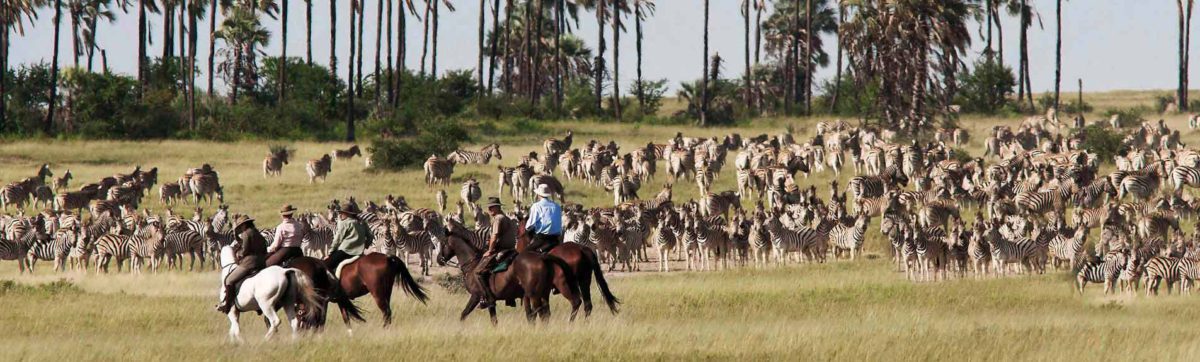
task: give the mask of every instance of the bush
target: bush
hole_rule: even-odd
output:
[[[434,155],[441,157],[459,148],[459,144],[469,139],[466,129],[455,122],[442,120],[444,121],[433,121],[418,127],[418,134],[413,137],[401,139],[376,139],[368,149],[370,154],[373,168],[385,170],[398,170],[421,166],[429,156]]]
[[[1064,114],[1075,114],[1088,113],[1092,111],[1093,107],[1089,104],[1085,102],[1078,104],[1069,100],[1064,97],[1060,97],[1058,111],[1059,117],[1062,118]],[[1054,99],[1053,94],[1047,93],[1038,98],[1037,103],[1041,109],[1050,109],[1054,104]]]
[[[1125,127],[1132,125],[1140,124],[1144,120],[1142,116],[1151,112],[1152,111],[1145,106],[1134,106],[1136,107],[1122,108],[1115,108],[1106,110],[1102,115],[1105,121],[1114,116],[1118,117],[1122,126]]]
[[[848,74],[843,74],[840,86],[831,79],[824,82],[820,87],[825,93],[814,100],[814,107],[825,108],[827,113],[845,117],[857,117],[861,115],[866,115],[873,111],[876,100],[876,95],[879,89],[877,82],[870,82],[861,85],[857,83],[853,76]],[[833,93],[836,89],[838,100],[836,107],[831,109]]]
[[[660,79],[638,82],[636,80],[632,86],[633,106],[622,108],[636,110],[642,116],[653,116],[657,114],[662,107],[664,96],[667,91],[667,79]],[[644,103],[644,107],[635,100],[640,98]],[[626,112],[627,116],[630,113]]]
[[[974,69],[963,78],[956,102],[963,107],[963,112],[993,114],[1000,110],[1009,102],[1008,98],[1013,92],[1013,88],[1016,84],[1012,69],[1003,65],[989,57],[983,57],[974,64]]]
[[[1093,124],[1082,129],[1083,137],[1081,148],[1096,154],[1103,162],[1112,162],[1114,156],[1122,152],[1122,142],[1124,137],[1121,132],[1099,125]]]

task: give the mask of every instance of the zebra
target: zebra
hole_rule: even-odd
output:
[[[324,155],[319,159],[310,160],[306,165],[306,171],[309,177],[310,184],[315,183],[317,178],[320,178],[322,182],[326,181],[327,176],[331,171],[332,158],[328,155]]]
[[[906,268],[907,275],[910,280],[918,280],[929,281],[940,278],[945,280],[949,256],[948,246],[944,241],[946,234],[943,228],[934,226],[924,227],[917,226],[906,228],[904,250],[904,259],[916,264]],[[913,273],[919,273],[919,278],[914,278]]]
[[[756,211],[751,221],[751,225],[748,234],[748,241],[755,264],[759,266],[767,266],[772,252],[771,247],[772,246],[771,239],[766,227],[766,213],[761,211]]]
[[[618,261],[622,264],[624,271],[628,271],[632,270],[632,266],[630,262],[630,256],[627,249],[621,243],[622,239],[621,234],[624,227],[624,220],[619,216],[614,218],[613,223],[607,223],[601,220],[598,213],[592,213],[587,217],[586,224],[590,230],[588,234],[589,243],[596,245],[596,251],[603,256],[609,261],[609,271],[615,270]]]
[[[1182,193],[1184,186],[1189,186],[1195,188],[1200,188],[1200,167],[1185,165],[1181,165],[1174,168],[1171,172],[1171,180],[1173,181],[1174,189],[1177,195]]]
[[[682,223],[678,213],[671,209],[666,209],[659,212],[660,221],[658,227],[655,228],[651,236],[651,245],[654,245],[658,252],[660,271],[665,272],[669,272],[669,253],[674,250],[678,244],[678,232],[682,226]]]
[[[331,246],[333,237],[333,226],[330,221],[323,216],[316,214],[307,214],[297,219],[307,231],[301,243],[301,248],[305,255],[313,257],[318,257],[323,258],[327,256],[329,247]]]
[[[1066,189],[1059,189],[1059,190],[1039,192],[1025,192],[1017,194],[1014,199],[1019,211],[1028,216],[1042,217],[1045,213],[1062,210],[1063,206],[1067,199]]]
[[[0,190],[0,207],[7,211],[9,206],[14,206],[18,209],[23,209],[27,205],[29,197],[29,191],[22,185],[18,183],[13,183],[5,186]]]
[[[1180,289],[1181,294],[1190,295],[1191,293],[1191,285],[1193,281],[1200,278],[1200,260],[1188,258],[1180,258],[1178,263],[1177,270],[1178,276],[1181,284]]]
[[[772,249],[777,263],[782,263],[786,255],[793,252],[798,253],[806,259],[820,262],[824,261],[825,248],[828,238],[828,233],[833,224],[825,220],[815,229],[804,227],[797,229],[790,229],[783,226],[779,218],[772,218],[767,224],[767,230],[771,239]]]
[[[715,178],[715,175],[713,170],[706,166],[703,165],[696,168],[696,173],[694,178],[699,189],[700,194],[704,195],[708,194]]]
[[[855,260],[857,254],[861,253],[866,232],[866,228],[870,221],[870,216],[865,213],[859,213],[851,225],[847,225],[840,222],[833,225],[829,235],[831,245],[836,256],[841,251],[848,251],[850,260]]]
[[[393,238],[392,243],[396,244],[394,249],[398,253],[404,253],[407,264],[408,257],[414,254],[418,256],[422,275],[428,276],[434,248],[433,238],[429,230],[414,231],[410,231],[401,226],[397,225],[393,231]],[[392,228],[390,222],[387,227]]]
[[[564,138],[560,140],[553,138],[545,140],[543,146],[547,155],[561,155],[569,150],[573,142],[573,131],[568,130]]]
[[[1118,199],[1124,199],[1126,195],[1133,195],[1134,198],[1141,200],[1146,200],[1157,191],[1161,183],[1160,172],[1162,161],[1147,167],[1141,171],[1128,173],[1120,181],[1120,186],[1118,189]]]
[[[134,234],[127,239],[129,254],[131,261],[131,271],[136,274],[140,274],[142,270],[144,262],[149,261],[151,270],[156,273],[158,269],[160,262],[166,251],[163,241],[163,237],[162,230],[154,223],[148,223],[135,230]]]
[[[190,190],[193,196],[195,203],[199,203],[206,198],[211,206],[214,197],[220,203],[224,203],[224,193],[219,181],[219,177],[216,172],[193,174],[188,181]]]
[[[1103,261],[1101,262],[1085,264],[1079,271],[1076,276],[1077,291],[1082,295],[1085,287],[1088,282],[1097,283],[1103,283],[1104,287],[1104,292],[1106,295],[1114,292],[1114,286],[1121,273],[1123,267],[1123,263],[1116,261]]]
[[[693,225],[696,231],[696,241],[699,248],[699,254],[701,263],[704,270],[712,270],[710,263],[710,258],[714,257],[718,259],[715,264],[722,266],[727,266],[729,248],[731,243],[729,230],[727,228],[727,223],[724,217],[719,215],[714,215],[705,218],[697,219],[695,224]]]
[[[159,186],[160,203],[164,205],[171,205],[176,201],[182,200],[184,197],[182,189],[178,182],[168,182]]]
[[[1008,264],[1012,264],[1016,263],[1025,268],[1034,268],[1032,260],[1037,251],[1038,246],[1035,241],[1038,237],[1030,238],[1019,237],[1013,240],[1008,240],[1002,236],[997,225],[1000,221],[994,220],[991,226],[987,231],[984,240],[988,242],[988,247],[992,253],[992,262],[995,273],[999,275],[1003,275],[1007,274]],[[1035,233],[1040,233],[1040,228],[1036,228]]]
[[[431,185],[438,184],[444,186],[449,186],[451,176],[454,169],[454,162],[440,158],[435,155],[431,155],[424,163],[423,168],[425,172],[425,181],[427,185]]]
[[[188,271],[195,270],[196,264],[196,260],[199,259],[201,269],[205,263],[205,239],[199,232],[189,229],[182,229],[184,230],[172,231],[163,236],[163,243],[166,257],[168,258],[168,269],[178,265],[178,269],[182,270],[182,258],[183,254],[188,254],[190,261]],[[179,264],[175,264],[178,257]]]
[[[129,236],[117,234],[103,234],[95,241],[95,250],[97,273],[103,272],[108,274],[110,262],[116,261],[117,272],[121,272],[121,267],[125,260],[129,258],[129,251],[128,244]]]
[[[475,151],[457,150],[447,155],[446,159],[457,164],[472,164],[487,165],[494,156],[498,161],[503,159],[502,155],[500,151],[500,146],[495,142],[484,147],[479,151]]]
[[[355,156],[362,156],[361,150],[358,145],[352,145],[351,147],[345,150],[334,149],[331,153],[333,157],[340,161],[346,161],[350,160]]]
[[[436,192],[435,197],[436,203],[438,207],[440,213],[446,213],[447,195],[444,189],[440,189]]]
[[[35,188],[31,194],[31,197],[34,201],[35,207],[48,208],[52,206],[54,202],[55,195],[50,186],[46,185],[40,185]]]
[[[276,152],[272,152],[264,158],[263,165],[264,178],[272,176],[281,176],[282,172],[283,166],[289,164],[291,153],[288,149],[283,149]]]
[[[472,177],[462,183],[460,194],[460,198],[465,204],[469,205],[473,212],[480,207],[476,204],[483,194],[479,186],[479,182],[473,177]]]
[[[1084,245],[1086,244],[1088,231],[1087,223],[1080,223],[1076,227],[1068,237],[1068,233],[1062,232],[1058,233],[1052,240],[1049,245],[1049,250],[1052,262],[1057,268],[1063,261],[1067,262],[1067,268],[1072,270],[1081,262],[1085,252]]]
[[[900,169],[893,166],[876,176],[857,176],[851,179],[848,184],[848,190],[856,199],[882,196],[892,189],[902,186],[906,186],[908,182],[908,178]]]
[[[1180,258],[1156,256],[1148,259],[1144,265],[1141,278],[1146,285],[1146,295],[1150,297],[1151,293],[1157,296],[1159,286],[1165,281],[1167,288],[1167,293],[1170,294],[1175,282],[1180,279],[1179,268]]]
[[[705,216],[724,215],[728,215],[729,209],[742,210],[740,194],[735,191],[725,191],[718,194],[710,193],[706,194],[701,200],[701,214]]]
[[[61,192],[67,189],[69,183],[73,178],[73,173],[68,168],[63,175],[54,179],[54,186],[53,190],[56,192]]]
[[[44,260],[54,262],[54,272],[66,270],[67,259],[70,253],[71,249],[75,244],[79,233],[72,229],[61,229],[54,233],[53,237],[46,240],[42,240],[35,237],[28,253],[27,261],[29,272],[33,273],[36,260]]]
[[[510,181],[512,196],[513,200],[533,199],[532,189],[536,186],[530,184],[531,178],[535,175],[531,167],[527,165],[518,165],[512,169],[510,176]]]

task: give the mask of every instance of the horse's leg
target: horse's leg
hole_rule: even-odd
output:
[[[497,326],[498,322],[495,305],[493,306],[488,308],[490,319],[493,325],[493,326]]]
[[[393,312],[390,305],[391,289],[391,282],[387,286],[379,286],[377,290],[372,293],[372,296],[381,312],[384,318],[383,325],[385,328],[391,324],[393,317]]]
[[[589,317],[593,309],[592,297],[591,292],[591,287],[594,271],[588,269],[595,268],[599,268],[602,266],[594,265],[589,268],[581,266],[579,269],[579,274],[577,274],[577,283],[579,288],[585,315],[585,317]],[[585,262],[581,262],[582,265]]]
[[[291,337],[292,341],[298,338],[298,331],[300,326],[299,321],[297,317],[297,312],[294,305],[289,303],[284,305],[283,309],[287,318],[292,332]]]
[[[479,298],[473,295],[471,295],[468,300],[466,306],[460,315],[460,321],[465,321],[466,318],[475,310],[478,305]]]
[[[239,317],[239,313],[235,308],[231,308],[229,313],[227,315],[230,322],[230,328],[228,334],[231,341],[237,343],[241,343],[243,342],[240,335]]]
[[[525,310],[527,320],[530,324],[534,324],[536,316],[533,303],[534,296],[528,294],[522,298],[522,304]]]
[[[271,306],[271,303],[260,301],[258,307],[268,309],[262,312],[267,324],[267,332],[265,336],[265,340],[270,340],[276,332],[281,322],[278,315],[278,310],[274,310]]]

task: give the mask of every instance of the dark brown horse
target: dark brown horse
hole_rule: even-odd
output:
[[[406,293],[424,304],[428,299],[425,289],[412,277],[403,261],[397,257],[376,253],[365,255],[344,267],[341,272],[340,279],[340,287],[346,299],[352,300],[370,293],[384,317],[384,326],[390,325],[392,318],[392,311],[390,301],[394,285],[400,285]],[[347,323],[352,316],[347,316],[343,309],[343,316]]]
[[[286,267],[297,269],[309,277],[313,282],[314,287],[326,307],[330,301],[335,303],[341,311],[344,322],[349,329],[352,319],[361,322],[365,322],[360,310],[354,302],[346,296],[339,283],[335,280],[332,272],[328,271],[323,262],[315,258],[303,256],[291,259],[286,263]],[[316,324],[303,326],[309,329],[322,329],[326,322],[326,315],[322,313],[315,317]],[[310,311],[301,310],[302,315]]]
[[[566,263],[554,256],[545,256],[535,253],[519,253],[511,262],[510,267],[503,272],[493,273],[490,277],[493,293],[497,300],[510,300],[521,299],[529,322],[533,324],[538,316],[545,322],[549,319],[550,313],[549,298],[553,289],[557,289],[571,303],[572,309],[570,320],[574,321],[581,303],[578,293],[579,289],[574,277]],[[485,294],[480,284],[472,274],[482,252],[461,236],[452,233],[447,239],[438,254],[438,263],[443,266],[452,258],[456,258],[466,287],[470,294],[465,308],[460,316],[460,320],[465,320],[469,314],[477,308],[479,301]],[[497,323],[495,307],[487,308],[493,324]]]
[[[618,313],[618,305],[620,301],[611,292],[603,274],[603,269],[594,250],[576,243],[563,243],[550,250],[549,254],[559,258],[567,264],[575,277],[582,297],[585,317],[590,316],[593,309],[591,286],[594,278],[599,290],[610,310],[614,315]],[[519,222],[517,250],[523,252],[530,242],[530,237],[526,232],[524,222]]]

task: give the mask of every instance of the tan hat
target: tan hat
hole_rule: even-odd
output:
[[[236,230],[241,226],[244,224],[253,222],[256,220],[246,215],[242,215],[237,218],[234,221],[233,225],[233,229]]]
[[[342,207],[338,211],[339,213],[348,215],[349,216],[357,217],[359,215],[360,211],[356,205],[351,203],[347,205]]]
[[[289,204],[284,206],[283,206],[280,211],[280,215],[283,216],[290,216],[294,214],[297,210],[295,209],[293,205]]]

